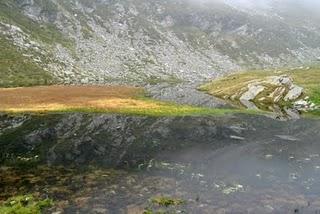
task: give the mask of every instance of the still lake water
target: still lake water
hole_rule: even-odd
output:
[[[168,213],[320,213],[320,120],[303,119],[288,121],[278,121],[262,116],[237,115],[220,117],[146,118],[131,118],[96,115],[92,116],[75,115],[61,116],[52,124],[40,124],[27,131],[19,131],[24,140],[20,146],[33,139],[46,133],[49,140],[55,138],[44,151],[44,162],[38,163],[34,167],[15,168],[2,164],[0,178],[0,196],[2,200],[13,195],[30,193],[44,197],[54,198],[55,206],[47,213],[142,213],[146,210],[161,211]],[[95,131],[87,133],[72,129],[72,137],[77,139],[71,148],[63,146],[60,140],[63,136],[68,140],[71,135],[67,124],[74,127],[84,126]],[[164,196],[184,201],[181,205],[163,207],[153,203],[151,199]],[[120,136],[124,132],[125,140],[110,147],[103,145],[115,143],[113,136]],[[84,142],[87,138],[86,148],[72,153],[74,146]],[[3,149],[9,147],[2,136],[0,142]],[[107,161],[111,156],[122,160],[117,162]],[[19,118],[6,118],[6,125],[11,120],[19,121]],[[34,120],[31,118],[20,118],[24,123]],[[43,130],[55,130],[53,137]],[[132,147],[122,147],[129,142]],[[101,132],[108,134],[102,139]],[[153,147],[147,146],[147,142],[152,143]],[[19,150],[19,155],[27,150]],[[5,125],[2,118],[3,131]],[[127,141],[133,137],[135,140]],[[102,124],[108,124],[105,128]],[[76,122],[72,122],[72,117]]]

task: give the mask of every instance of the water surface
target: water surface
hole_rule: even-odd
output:
[[[3,200],[12,195],[30,193],[53,198],[57,204],[47,212],[76,213],[142,213],[147,209],[155,211],[163,210],[169,213],[320,213],[320,121],[304,119],[283,122],[260,116],[237,115],[220,117],[189,117],[167,118],[129,117],[122,116],[70,114],[51,118],[49,124],[46,117],[36,118],[29,116],[24,118],[2,117],[2,132],[0,139],[1,146],[13,156],[27,154],[28,149],[39,152],[39,159],[33,167],[13,168],[10,162],[2,162],[0,181],[0,196]],[[163,196],[184,200],[182,205],[163,207],[153,203],[150,199]],[[21,138],[16,138],[17,145],[9,145],[8,132],[20,134]],[[21,124],[36,121],[40,123],[23,129]],[[16,121],[17,127],[9,127],[10,121]],[[30,152],[28,157],[35,154]],[[46,148],[42,148],[45,141]]]

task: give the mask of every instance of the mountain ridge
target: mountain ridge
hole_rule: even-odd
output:
[[[164,1],[154,0],[122,1],[96,0],[89,3],[83,0],[62,1],[52,0],[2,0],[0,6],[0,35],[3,42],[15,49],[23,57],[24,61],[39,67],[43,70],[43,74],[49,74],[53,77],[43,78],[39,84],[51,83],[63,83],[102,84],[111,82],[143,85],[156,82],[175,81],[189,81],[194,82],[203,81],[241,70],[256,68],[273,68],[287,66],[298,66],[316,61],[320,55],[320,28],[315,19],[308,20],[309,26],[304,26],[305,21],[298,22],[290,15],[281,19],[278,10],[272,15],[263,15],[243,9],[219,0],[197,3],[191,0],[168,0]],[[10,64],[1,68],[0,75],[10,73],[14,76],[15,71]],[[23,85],[24,80],[10,80],[0,85]],[[30,84],[37,84],[36,81],[26,81]],[[22,76],[24,71],[19,70]]]

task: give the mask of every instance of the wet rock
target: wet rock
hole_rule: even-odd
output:
[[[294,103],[294,108],[300,111],[304,111],[305,112],[315,110],[319,107],[317,106],[313,103],[307,99],[303,99],[305,100],[299,100],[295,102]]]
[[[246,100],[240,100],[241,104],[245,106],[247,109],[258,110],[260,109],[255,105],[255,103],[254,102]]]
[[[296,109],[298,108],[292,108],[294,109],[290,108],[286,108],[288,107],[284,108],[285,113],[288,118],[294,120],[300,119],[300,115],[299,110]]]
[[[236,140],[241,140],[242,141],[246,139],[243,137],[231,135],[230,138]]]
[[[275,136],[283,140],[292,141],[299,141],[299,139],[293,136],[285,135],[277,135]]]
[[[237,192],[244,191],[244,186],[240,184],[236,184],[231,186],[226,186],[226,187],[222,189],[222,193],[226,195],[227,195]]]

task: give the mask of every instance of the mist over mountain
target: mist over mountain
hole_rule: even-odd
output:
[[[264,214],[277,213],[320,214],[320,4],[320,0],[0,0],[0,214],[52,213],[103,214],[153,214],[188,213],[192,214],[251,213]]]
[[[95,83],[120,82],[138,84],[147,84],[151,82],[184,80],[191,81],[202,81],[236,71],[254,68],[268,68],[288,66],[298,66],[316,61],[320,55],[320,27],[319,16],[316,12],[320,4],[313,1],[289,0],[204,0],[200,1],[190,0],[95,0],[91,1],[81,0],[0,0],[0,42],[6,59],[1,68],[1,85],[18,85],[24,82],[31,84],[53,81],[67,83]],[[16,60],[23,61],[24,65],[17,65]]]

